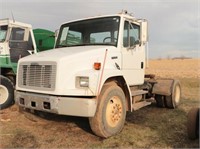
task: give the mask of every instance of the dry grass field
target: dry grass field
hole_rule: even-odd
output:
[[[146,69],[146,73],[149,73],[156,74],[156,76],[171,78],[176,78],[180,79],[185,78],[191,78],[195,79],[200,78],[200,59],[172,59],[170,60],[166,59],[163,59],[159,60],[150,60],[149,63],[149,68]]]
[[[192,107],[199,106],[200,96],[199,88],[200,90],[200,60],[194,59],[187,59],[183,60],[151,60],[149,63],[149,67],[146,71],[146,73],[151,73],[155,74],[159,77],[172,78],[176,78],[180,80],[182,87],[182,97],[180,106],[176,109],[157,108],[155,103],[132,113],[128,112],[124,128],[121,133],[107,139],[102,139],[94,135],[90,129],[88,119],[84,118],[67,116],[45,115],[36,115],[26,112],[19,112],[18,107],[15,105],[9,108],[0,111],[0,148],[199,148],[199,140],[189,140],[187,134],[187,129],[186,125],[188,112]]]
[[[150,60],[149,64],[149,68],[146,69],[146,73],[154,74],[158,77],[167,78],[174,78],[180,80],[180,82],[182,86],[182,95],[183,99],[200,99],[200,87],[199,89],[200,83],[200,59],[180,59],[170,60],[165,59],[161,60]]]

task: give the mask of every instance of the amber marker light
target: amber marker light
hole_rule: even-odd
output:
[[[101,68],[101,63],[99,62],[94,62],[94,66],[93,66],[95,70],[100,70]]]

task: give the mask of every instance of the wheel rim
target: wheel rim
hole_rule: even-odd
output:
[[[175,98],[175,103],[179,103],[180,99],[181,90],[179,85],[176,85],[175,89],[175,93],[174,100]]]
[[[109,125],[109,126],[113,127],[117,126],[120,121],[122,118],[122,103],[119,97],[115,96],[113,96],[113,97],[109,99],[106,109],[106,120]]]
[[[0,104],[1,104],[5,103],[8,98],[9,94],[9,93],[6,87],[2,85],[0,85]]]

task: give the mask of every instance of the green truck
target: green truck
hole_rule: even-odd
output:
[[[26,56],[37,53],[38,52],[48,50],[53,48],[54,46],[55,40],[55,36],[54,32],[48,30],[42,29],[32,29],[32,25],[24,23],[15,21],[16,20],[5,19],[1,19],[0,22],[0,109],[3,109],[13,104],[14,102],[14,93],[16,78],[17,64],[19,59]]]

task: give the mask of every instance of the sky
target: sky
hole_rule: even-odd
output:
[[[22,22],[31,24],[35,28],[43,28],[48,29],[54,31],[59,28],[62,23],[77,19],[85,18],[87,17],[99,15],[115,14],[121,12],[122,10],[126,10],[131,13],[137,18],[147,19],[149,27],[148,26],[149,34],[149,58],[170,58],[183,56],[187,57],[200,58],[200,0],[0,0],[0,19],[7,18],[12,19],[12,13],[13,13],[15,20]]]

